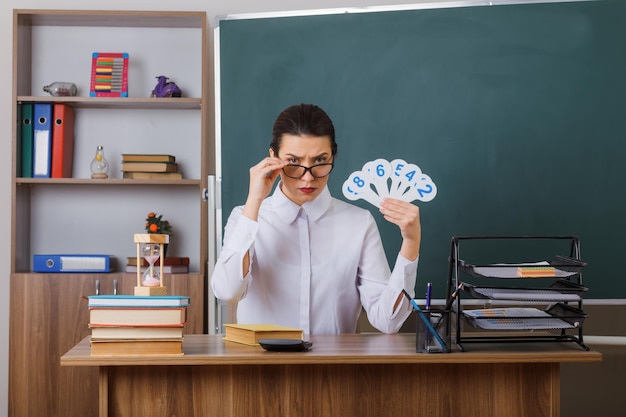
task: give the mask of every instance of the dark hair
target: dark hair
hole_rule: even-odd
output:
[[[325,136],[330,137],[332,156],[336,155],[337,151],[337,145],[335,141],[335,132],[333,124],[326,112],[319,107],[311,104],[300,104],[291,106],[281,112],[277,118],[273,126],[273,135],[270,147],[277,156],[279,150],[283,134],[302,135],[310,135],[318,137]]]

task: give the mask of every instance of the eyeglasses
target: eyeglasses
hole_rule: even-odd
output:
[[[309,167],[307,167],[300,165],[287,165],[283,167],[283,171],[287,177],[296,179],[300,179],[305,175],[308,170],[314,178],[322,178],[328,176],[332,170],[334,165],[333,163],[327,163],[325,164],[320,164]]]

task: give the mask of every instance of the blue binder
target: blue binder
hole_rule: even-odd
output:
[[[110,255],[90,254],[35,254],[33,257],[33,272],[39,272],[110,272]]]
[[[52,110],[52,104],[48,103],[35,103],[33,110],[33,177],[48,178],[51,176],[51,154],[52,136],[51,132]]]

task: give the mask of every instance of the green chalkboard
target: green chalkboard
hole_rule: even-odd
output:
[[[232,208],[244,202],[248,185],[248,168],[268,154],[272,124],[279,111],[295,103],[315,103],[327,111],[336,125],[339,154],[329,184],[332,195],[343,199],[341,184],[368,160],[401,158],[419,166],[438,186],[438,196],[430,203],[420,203],[424,236],[417,282],[418,294],[428,280],[434,283],[436,296],[444,296],[451,236],[575,235],[580,238],[582,259],[589,263],[582,280],[590,288],[586,298],[626,299],[626,280],[621,271],[622,237],[626,236],[626,188],[624,170],[626,139],[626,1],[595,1],[519,4],[296,16],[229,18],[219,21],[219,79],[220,99],[222,206],[225,221]],[[397,227],[386,223],[372,206],[357,201],[359,206],[371,208],[379,225],[389,259],[393,261],[401,243]]]

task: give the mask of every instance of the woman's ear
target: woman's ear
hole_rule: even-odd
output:
[[[270,157],[277,157],[277,155],[275,155],[274,151],[271,147],[269,150],[269,153]]]

